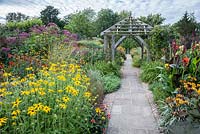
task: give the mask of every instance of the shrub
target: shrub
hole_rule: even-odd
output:
[[[164,87],[163,83],[159,82],[152,82],[154,83],[150,84],[149,88],[153,93],[153,97],[155,102],[157,102],[165,100],[167,96],[168,97],[170,95],[169,92],[168,92],[164,89],[162,88]]]
[[[104,89],[105,93],[110,93],[115,91],[119,88],[121,83],[121,79],[113,74],[108,74],[103,77]]]
[[[103,97],[104,93],[104,86],[102,74],[101,75],[100,71],[96,70],[89,70],[87,73],[90,79],[90,83],[91,83],[89,87],[89,89],[93,95],[94,96],[98,96],[98,98],[97,102],[101,102],[101,100],[102,100],[104,96]]]
[[[153,61],[155,62],[145,62],[142,66],[142,71],[140,75],[141,80],[144,82],[151,83],[156,80],[157,76],[162,73],[160,69],[157,67],[162,66],[163,66],[163,63],[162,63],[158,61]]]
[[[138,56],[134,56],[133,59],[133,64],[131,64],[135,67],[141,67],[142,63],[142,59]]]
[[[120,66],[115,63],[103,61],[99,61],[94,64],[94,65],[96,69],[101,71],[103,75],[106,75],[112,73],[117,76],[120,76]]]

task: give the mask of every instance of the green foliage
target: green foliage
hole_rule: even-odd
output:
[[[28,16],[26,16],[26,15],[19,12],[15,13],[16,12],[11,12],[13,13],[8,13],[6,16],[6,21],[9,22],[18,22],[26,20],[30,17]]]
[[[111,9],[103,9],[99,11],[97,15],[97,19],[95,23],[96,23],[96,34],[99,35],[101,31],[102,32],[104,30],[105,30],[111,26],[113,25],[120,20],[120,18],[118,14],[113,12]]]
[[[168,92],[164,89],[163,88],[164,86],[162,82],[158,82],[154,81],[151,85],[150,83],[149,90],[151,90],[153,94],[154,101],[158,103],[161,101],[164,101],[166,98],[167,97],[170,95],[169,92]]]
[[[69,17],[67,25],[66,24],[64,28],[72,32],[72,33],[76,33],[80,35],[83,38],[89,37],[93,37],[94,35],[94,21],[93,19],[95,14],[94,10],[93,10],[89,8],[90,9],[86,9],[77,13],[73,14],[70,16]]]
[[[185,13],[181,19],[176,23],[175,22],[175,27],[177,27],[177,31],[183,36],[191,36],[196,29],[197,27],[197,23],[194,16],[194,12],[193,15],[191,12],[190,14],[187,12],[185,12]]]
[[[80,40],[82,41],[78,41],[78,45],[81,46],[83,46],[89,48],[102,48],[103,46],[102,41],[100,40]]]
[[[58,9],[53,7],[54,6],[47,6],[45,9],[40,12],[41,17],[40,15],[40,17],[43,23],[46,25],[50,23],[54,23],[56,24],[61,28],[65,27],[64,26],[64,21],[60,20],[58,17],[58,16],[60,13]]]
[[[98,98],[97,102],[101,102],[102,98],[103,100],[104,90],[104,80],[102,75],[100,71],[98,70],[93,70],[89,69],[91,70],[87,71],[88,76],[90,79],[91,85],[90,83],[89,89],[93,95],[93,96],[97,96],[98,94]]]
[[[154,82],[159,74],[161,74],[162,70],[161,71],[158,67],[163,65],[161,62],[157,61],[153,62],[146,62],[142,65],[141,69],[142,67],[142,73],[141,71],[140,77],[143,82],[147,82],[150,83]]]
[[[94,65],[96,69],[101,71],[103,75],[112,74],[112,73],[117,76],[120,77],[120,73],[119,69],[120,71],[120,66],[118,64],[110,62],[103,61],[99,61],[94,64]]]
[[[155,26],[151,32],[150,33],[150,38],[149,42],[151,55],[152,60],[160,59],[161,57],[165,55],[166,55],[166,57],[169,52],[167,50],[169,46],[169,39],[175,39],[179,36],[178,34],[173,27],[167,25],[165,26]]]
[[[133,64],[131,64],[135,67],[141,67],[143,60],[138,56],[133,56]]]
[[[12,31],[13,30],[19,29],[21,31],[29,31],[30,28],[36,25],[40,26],[43,25],[42,21],[39,19],[30,19],[28,20],[27,20],[19,22],[8,22],[6,25],[7,29]]]
[[[115,91],[119,88],[121,83],[121,79],[117,76],[113,74],[108,74],[104,76],[103,77],[104,89],[105,93],[110,93]]]
[[[144,22],[154,27],[154,26],[159,25],[161,25],[165,19],[165,18],[162,17],[161,14],[151,14],[146,17],[144,16],[141,16],[139,19]]]
[[[126,49],[126,53],[130,53],[130,50],[135,47],[137,46],[137,42],[132,38],[126,38],[123,42],[121,46]]]

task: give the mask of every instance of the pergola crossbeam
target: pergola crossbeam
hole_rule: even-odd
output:
[[[136,40],[138,40],[142,49],[142,56],[143,58],[143,53],[144,47],[145,45],[148,50],[148,44],[139,36],[143,35],[147,35],[152,29],[153,28],[149,25],[141,21],[130,16],[130,17],[124,19],[115,24],[109,28],[101,32],[101,36],[104,36],[104,48],[105,50],[109,48],[108,47],[109,39],[111,38],[112,60],[114,60],[115,50],[124,39],[129,36],[134,36]],[[115,41],[116,37],[114,36],[121,36],[121,38],[117,41]],[[148,52],[148,57],[149,55],[149,50]]]

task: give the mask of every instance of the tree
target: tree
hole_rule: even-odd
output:
[[[6,21],[9,22],[19,22],[25,20],[26,20],[30,17],[28,16],[26,16],[26,15],[19,12],[15,13],[16,12],[10,12],[12,13],[8,13],[6,16]]]
[[[185,13],[181,19],[175,24],[175,27],[177,27],[177,30],[181,35],[185,37],[190,35],[194,34],[195,30],[198,26],[198,25],[196,21],[193,13],[190,13],[190,14],[187,12],[185,12]]]
[[[65,20],[67,23],[68,24],[63,27],[71,32],[79,34],[82,38],[89,37],[93,37],[94,35],[95,30],[94,29],[94,18],[95,14],[94,10],[93,10],[89,8],[87,9],[86,9],[77,13],[73,14],[71,14],[65,17]]]
[[[59,23],[60,19],[59,21],[58,16],[60,14],[59,10],[55,8],[52,6],[47,6],[45,9],[40,12],[41,16],[40,15],[41,19],[45,25],[46,25],[51,22],[56,23],[56,24]]]
[[[159,25],[161,25],[165,19],[165,18],[162,17],[161,14],[152,14],[148,15],[146,18],[146,16],[142,16],[138,19],[142,21],[143,21],[143,22],[148,24],[154,27],[154,26]]]
[[[122,46],[122,47],[126,49],[126,53],[130,53],[130,50],[135,47],[137,46],[137,42],[132,38],[127,38],[123,41]]]
[[[120,20],[121,20],[130,16],[131,14],[131,12],[129,11],[124,10],[118,13],[118,14],[120,18]]]
[[[120,18],[118,14],[119,13],[115,13],[110,9],[103,9],[99,11],[97,17],[97,19],[95,23],[96,23],[96,32],[98,36],[102,31],[107,29],[108,28],[113,25],[120,20]]]

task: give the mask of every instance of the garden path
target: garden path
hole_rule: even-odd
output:
[[[132,59],[130,55],[126,55],[127,59],[124,64],[122,68],[122,75],[123,73],[122,81],[120,89],[116,92],[106,95],[105,100],[104,98],[104,103],[108,105],[108,110],[111,114],[111,118],[109,122],[107,133],[108,134],[158,134],[158,128],[156,120],[153,113],[151,105],[152,101],[152,97],[149,98],[150,92],[147,85],[142,83],[138,78],[140,69],[132,67]]]

